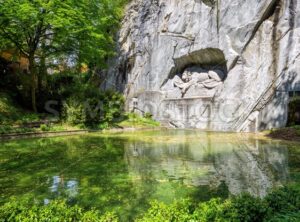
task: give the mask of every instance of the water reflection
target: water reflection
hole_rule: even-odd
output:
[[[234,140],[225,142],[221,142],[206,135],[198,135],[197,140],[190,141],[189,139],[175,143],[159,143],[154,145],[150,143],[146,143],[139,141],[128,143],[125,149],[125,158],[129,166],[129,172],[134,180],[146,180],[150,177],[158,182],[177,181],[181,182],[186,185],[195,187],[208,186],[212,188],[217,188],[224,182],[231,194],[238,194],[242,192],[249,192],[254,195],[258,196],[262,196],[266,195],[269,189],[286,183],[288,179],[288,150],[286,146],[278,143],[255,140]]]
[[[78,192],[78,181],[74,180],[69,180],[65,181],[63,176],[53,176],[52,179],[52,184],[49,188],[51,193],[55,195],[56,196],[65,196],[69,198],[74,198],[77,196]]]
[[[85,207],[95,207],[102,211],[115,211],[123,217],[122,221],[131,221],[134,217],[148,208],[149,201],[156,200],[168,203],[185,198],[189,198],[195,201],[206,201],[213,197],[227,197],[229,193],[234,194],[246,191],[258,196],[264,196],[270,188],[291,182],[299,183],[299,145],[266,140],[258,140],[251,136],[241,137],[236,134],[228,134],[208,133],[196,131],[177,130],[173,131],[164,131],[138,132],[123,134],[91,134],[80,136],[37,139],[9,141],[0,144],[0,204],[9,201],[11,196],[21,197],[28,196],[45,204],[57,198],[62,198]]]

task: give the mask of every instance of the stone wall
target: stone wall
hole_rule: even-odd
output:
[[[133,0],[128,6],[119,36],[119,55],[114,65],[109,71],[109,77],[103,87],[109,88],[114,87],[124,92],[129,110],[134,107],[142,113],[151,112],[155,119],[170,127],[189,128],[198,128],[208,130],[237,131],[255,131],[285,126],[287,119],[287,110],[289,98],[289,92],[300,83],[300,0],[294,0],[157,0]]]

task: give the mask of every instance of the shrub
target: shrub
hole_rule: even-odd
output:
[[[74,125],[83,124],[86,122],[86,116],[85,118],[84,108],[80,101],[76,100],[76,98],[72,97],[71,96],[63,105],[63,116],[67,122]]]
[[[137,221],[142,222],[171,221],[186,221],[193,222],[191,221],[211,222],[215,221],[219,222],[228,221],[252,221],[295,221],[299,221],[300,215],[300,200],[299,202],[300,194],[299,188],[291,187],[287,187],[281,188],[272,192],[264,199],[257,198],[253,197],[248,194],[244,194],[234,197],[232,197],[224,201],[218,198],[211,199],[210,201],[201,203],[194,207],[189,201],[176,202],[175,204],[168,205],[156,202],[152,203],[150,209]]]
[[[288,187],[284,187],[280,189],[274,191],[269,194],[265,199],[266,202],[272,211],[271,213],[281,213],[293,211],[298,210],[300,209],[300,188],[298,188],[294,186],[290,186]]]
[[[41,124],[40,127],[41,131],[49,131],[50,130],[50,126],[49,126],[45,124]]]
[[[159,222],[164,221],[183,222],[187,222],[192,220],[191,202],[188,200],[184,200],[182,201],[174,202],[173,204],[169,205],[155,201],[151,203],[151,207],[150,208],[143,217],[137,220],[137,222]]]
[[[65,202],[60,200],[51,202],[47,205],[34,205],[30,206],[25,202],[19,202],[15,200],[14,201],[7,203],[0,207],[0,221],[19,221],[26,222],[37,221],[41,222],[56,221],[69,221],[96,222],[117,222],[118,220],[117,216],[113,213],[107,213],[101,216],[96,210],[85,211],[77,205],[73,206],[68,206]]]
[[[219,198],[215,198],[207,202],[201,203],[198,206],[195,210],[193,214],[193,219],[196,221],[200,220],[204,222],[216,221],[221,217],[223,210],[222,200]]]
[[[122,95],[118,93],[110,91],[102,92],[97,92],[86,92],[86,96],[81,98],[74,96],[70,98],[64,103],[63,114],[64,117],[67,122],[75,125],[82,124],[89,126],[95,126],[100,124],[106,126],[111,124],[116,121],[122,118],[123,115],[124,99]]]
[[[253,197],[248,194],[243,194],[243,195],[235,197],[233,197],[230,201],[230,202],[225,203],[223,207],[222,217],[229,220],[230,221],[234,221],[255,222],[261,221],[263,220],[261,219],[266,217],[268,213],[268,205],[263,201],[259,198],[257,198]]]
[[[219,222],[260,221],[269,221],[273,222],[286,221],[300,221],[300,189],[296,187],[285,187],[272,192],[263,199],[253,197],[248,194],[244,194],[224,200],[217,198],[199,204],[195,204],[189,200],[185,200],[177,201],[171,204],[167,204],[155,201],[151,203],[150,208],[135,221],[138,222],[194,222],[198,221],[205,222]],[[85,210],[76,205],[72,206],[67,205],[66,202],[60,200],[51,202],[47,205],[30,205],[30,203],[20,200],[18,201],[14,200],[5,204],[0,207],[0,221],[82,221],[91,222],[95,221],[106,222],[118,222],[118,217],[113,213],[106,213],[102,216],[95,210]]]

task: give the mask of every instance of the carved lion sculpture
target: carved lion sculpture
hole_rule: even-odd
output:
[[[190,67],[192,68],[187,68],[183,73],[181,78],[177,75],[174,77],[173,82],[174,86],[180,88],[182,93],[185,94],[190,87],[194,85],[199,85],[203,87],[208,89],[212,89],[216,87],[221,84],[225,77],[225,73],[220,70],[212,70],[206,71],[200,68],[196,67]]]

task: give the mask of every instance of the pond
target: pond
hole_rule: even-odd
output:
[[[253,195],[263,197],[270,189],[290,183],[300,184],[300,143],[295,143],[261,139],[251,134],[218,133],[202,132],[194,130],[165,130],[161,131],[149,131],[126,133],[102,134],[91,134],[78,136],[17,140],[0,143],[0,204],[6,202],[13,196],[19,198],[24,197],[33,198],[35,202],[47,203],[55,198],[66,198],[71,204],[75,203],[86,208],[94,207],[102,211],[116,211],[124,221],[128,221],[145,211],[149,205],[149,201],[156,200],[168,203],[181,199],[188,198],[194,201],[204,201],[214,197],[226,197],[244,192],[249,192]]]

